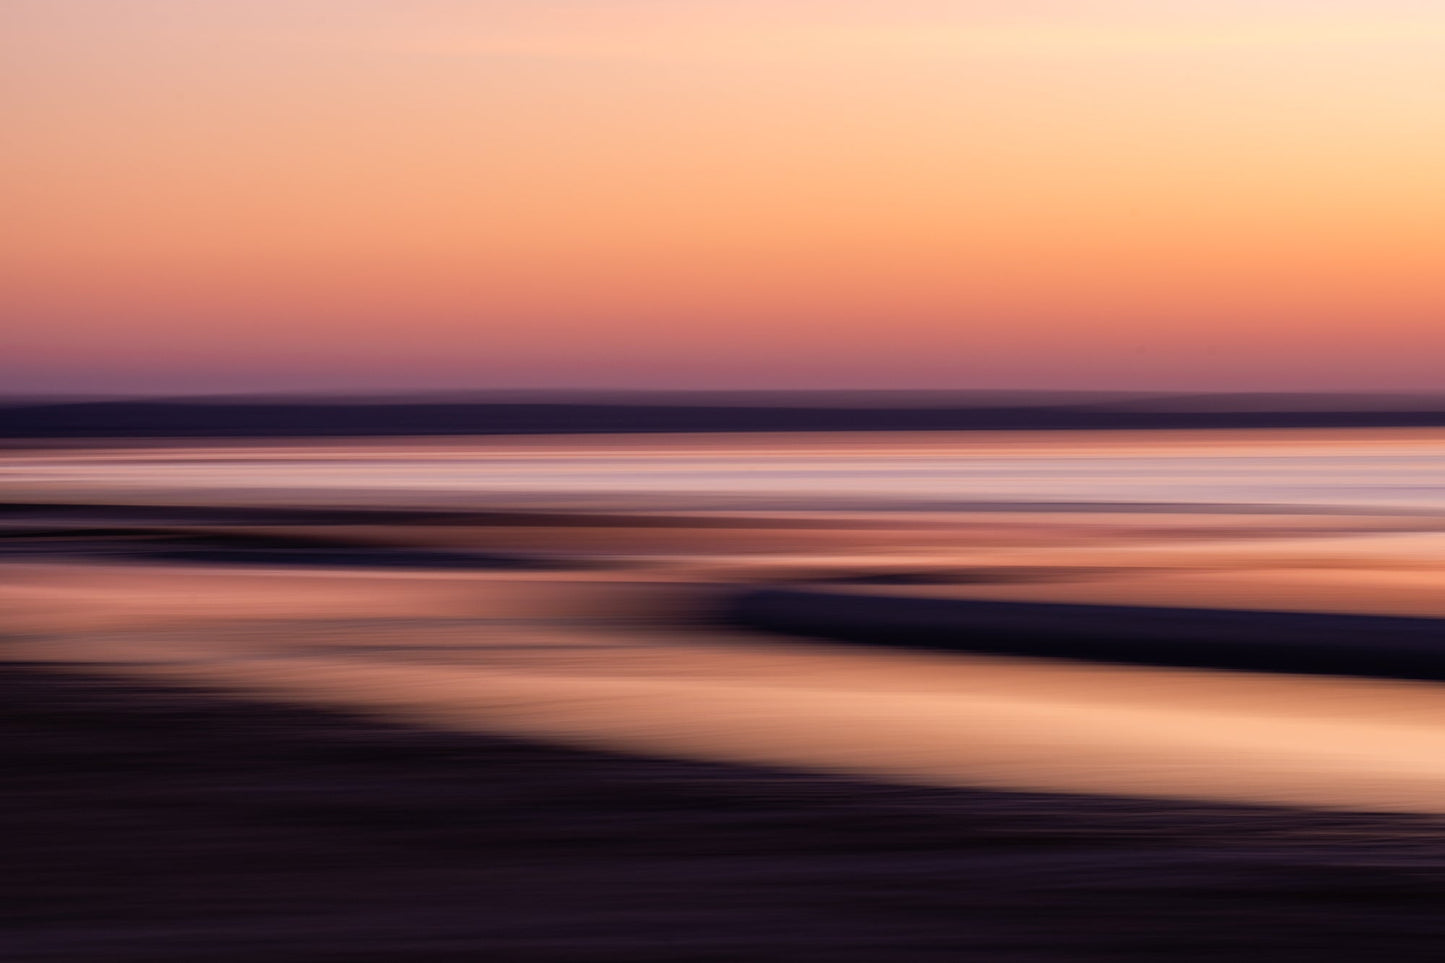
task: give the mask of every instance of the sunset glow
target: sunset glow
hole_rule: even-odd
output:
[[[1415,0],[1015,0],[593,0],[11,0],[3,9],[10,137],[0,164],[12,189],[1,258],[0,377],[19,391],[554,387],[954,387],[1302,389],[1444,389],[1441,268],[1445,239],[1445,9]]]

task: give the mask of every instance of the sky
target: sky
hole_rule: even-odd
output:
[[[6,230],[0,238],[0,392],[174,392],[508,388],[974,388],[1262,390],[1445,390],[1445,6],[1436,0],[8,0],[0,5]]]

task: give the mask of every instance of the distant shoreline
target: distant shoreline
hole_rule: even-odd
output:
[[[773,404],[724,404],[528,402],[406,402],[117,400],[61,403],[11,403],[0,407],[0,439],[84,438],[319,437],[764,432],[1233,429],[1445,427],[1445,402],[1431,407],[1238,409],[1230,406],[1187,405],[1081,402],[1043,404],[908,406]]]

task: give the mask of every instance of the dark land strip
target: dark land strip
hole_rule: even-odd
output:
[[[462,551],[415,547],[352,539],[237,531],[100,527],[75,529],[18,529],[0,532],[0,557],[57,557],[104,561],[111,560],[298,567],[352,567],[441,571],[454,570],[543,570],[588,568],[586,561],[513,553]]]
[[[710,620],[727,625],[814,638],[877,645],[1112,662],[1310,674],[1347,675],[1445,681],[1445,620],[1419,617],[1148,606],[1026,602],[896,596],[776,587],[740,591],[720,600]]]
[[[1210,406],[1207,401],[1185,406],[1091,401],[1058,404],[937,404],[931,405],[743,404],[520,402],[396,402],[153,400],[98,401],[0,404],[0,437],[11,439],[153,437],[331,437],[426,435],[604,433],[876,431],[950,430],[1445,427],[1445,404],[1351,407],[1348,401],[1301,410]]]

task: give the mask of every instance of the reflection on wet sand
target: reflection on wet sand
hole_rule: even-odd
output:
[[[1164,669],[796,644],[781,638],[688,625],[688,614],[726,588],[613,574],[461,575],[135,567],[51,563],[11,571],[6,588],[8,621],[29,639],[8,643],[8,658],[230,688],[268,697],[361,710],[454,729],[506,732],[643,753],[787,765],[935,784],[1130,794],[1440,813],[1445,795],[1445,689],[1432,684]]]

